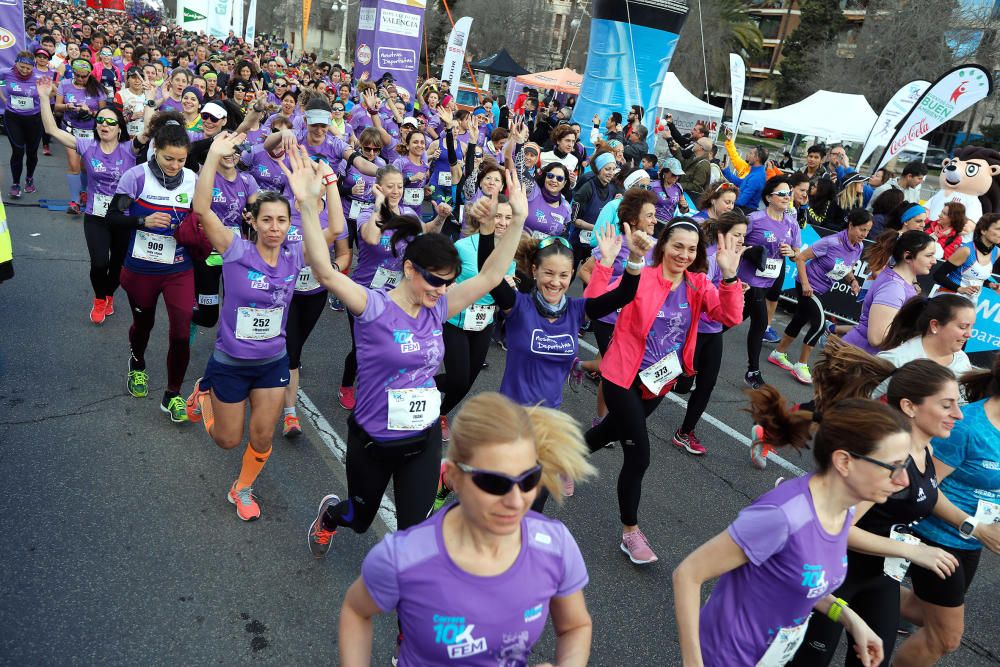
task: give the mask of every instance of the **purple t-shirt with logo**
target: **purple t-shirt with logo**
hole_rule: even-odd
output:
[[[296,283],[295,293],[304,295],[320,293],[326,289],[321,285],[311,286],[314,281],[310,279],[312,275],[311,267],[307,266],[302,269]],[[290,226],[286,238],[288,243],[302,244],[303,240],[301,217],[300,211],[295,207],[294,201],[291,201],[291,209]],[[328,210],[325,200],[318,214],[321,229],[325,230],[329,227]],[[346,225],[336,240],[347,238],[348,233]]]
[[[215,348],[236,359],[257,360],[273,358],[284,352],[288,307],[293,296],[296,278],[304,264],[301,244],[283,244],[279,252],[277,265],[272,267],[263,260],[253,242],[241,238],[234,232],[234,238],[222,256],[225,293]]]
[[[40,114],[40,101],[36,86],[37,80],[45,78],[52,78],[52,73],[43,73],[34,68],[26,80],[20,78],[14,66],[0,72],[0,85],[7,100],[6,111],[19,116],[31,116]]]
[[[183,106],[180,100],[175,100],[169,97],[166,97],[158,108],[158,111],[176,111],[183,114]]]
[[[915,287],[909,283],[891,268],[887,267],[878,275],[864,299],[861,316],[857,325],[844,336],[843,340],[873,355],[878,354],[879,350],[871,345],[868,340],[868,323],[870,310],[873,305],[883,305],[898,309],[908,300],[917,294]]]
[[[83,104],[90,110],[90,118],[83,119],[77,111],[65,111],[63,116],[68,132],[71,128],[79,130],[93,130],[95,126],[95,117],[100,108],[100,102],[105,99],[103,89],[99,95],[91,95],[83,88],[78,88],[74,85],[72,80],[64,80],[59,83],[58,91],[63,97],[63,104]]]
[[[269,190],[281,193],[286,189],[287,180],[279,165],[279,161],[274,159],[261,145],[256,145],[248,152],[244,152],[241,156],[241,162],[249,168],[249,172],[253,177],[261,190]],[[281,161],[287,165],[287,158],[283,156]]]
[[[85,213],[93,215],[95,205],[98,199],[97,195],[108,198],[106,203],[110,204],[110,199],[115,194],[120,180],[125,172],[135,166],[136,159],[129,142],[119,143],[111,154],[105,154],[97,140],[91,139],[76,139],[77,151],[80,155],[82,164],[88,175],[88,195]],[[102,208],[105,204],[99,204]]]
[[[555,207],[551,206],[545,199],[542,193],[543,186],[535,186],[528,201],[529,207],[528,214],[523,227],[532,237],[542,239],[552,236],[564,236],[571,217],[571,207],[564,197],[560,197],[559,201]]]
[[[566,527],[558,521],[530,511],[521,521],[521,551],[509,570],[494,576],[478,576],[461,569],[448,555],[441,526],[448,511],[462,511],[454,504],[414,527],[387,535],[364,559],[361,576],[366,589],[382,612],[397,611],[403,635],[399,658],[400,667],[454,664],[479,667],[524,666],[540,661],[531,657],[532,648],[544,630],[551,599],[568,597],[585,587],[590,580],[579,547]]]
[[[721,285],[722,273],[717,264],[717,255],[718,245],[707,246],[706,252],[708,268],[706,272],[708,278],[717,288]],[[701,333],[713,334],[722,332],[724,327],[721,323],[711,319],[705,312],[702,312],[699,319],[698,332]]]
[[[784,262],[785,258],[780,253],[780,245],[783,243],[799,249],[801,242],[800,230],[794,214],[786,213],[781,220],[773,220],[764,209],[751,213],[748,217],[748,229],[744,243],[747,247],[754,246],[763,246],[766,251],[765,255],[771,263]],[[744,259],[739,265],[738,276],[741,281],[753,287],[770,287],[777,277],[762,277],[757,275],[757,269],[753,263]]]
[[[257,192],[259,188],[255,180],[247,173],[238,171],[234,181],[227,180],[221,173],[217,172],[214,181],[211,209],[227,227],[239,229],[243,218],[243,212],[248,198]]]
[[[349,145],[341,139],[336,137],[328,132],[319,146],[313,146],[308,141],[309,132],[308,128],[304,128],[296,133],[296,137],[299,145],[305,146],[311,158],[317,159],[321,158],[329,164],[335,172],[341,173],[340,164],[343,160],[344,153],[350,149]]]
[[[360,231],[365,224],[368,224],[374,212],[370,209],[361,213],[358,219],[358,259],[357,264],[351,276],[356,283],[364,287],[372,287],[373,280],[382,268],[382,278],[392,273],[398,273],[402,272],[403,257],[407,244],[404,240],[397,243],[395,256],[389,243],[394,232],[383,232],[377,245],[373,245],[366,242],[361,237]],[[411,208],[404,206],[399,206],[400,215],[408,215],[420,218]],[[394,280],[389,284],[379,285],[379,288],[394,286],[398,280]]]
[[[863,243],[851,247],[847,229],[838,233],[824,237],[810,247],[816,258],[806,263],[806,274],[810,284],[816,295],[823,295],[832,288],[834,280],[829,274],[838,275],[851,270],[860,257],[863,249]]]
[[[840,532],[835,535],[828,534],[819,521],[809,486],[810,474],[783,482],[742,510],[728,529],[728,534],[747,556],[749,562],[721,576],[700,614],[700,641],[705,667],[725,667],[756,664],[780,630],[805,623],[816,603],[841,585],[847,573],[847,535],[852,524],[853,508],[848,514]]]
[[[342,204],[345,218],[359,218],[362,212],[371,210],[375,198],[374,193],[375,177],[361,173],[355,166],[348,167],[346,162],[342,162],[341,168],[346,169],[346,173],[340,173],[340,184],[342,188]],[[376,156],[373,162],[379,168],[385,166],[384,160]],[[360,188],[360,195],[355,192],[356,186]],[[350,196],[343,196],[344,191],[350,192]]]
[[[541,316],[533,300],[535,295],[517,292],[514,306],[506,318],[507,361],[499,392],[521,405],[534,405],[540,402],[546,407],[557,408],[561,405],[563,386],[570,372],[573,360],[578,356],[578,332],[586,318],[584,298],[570,298],[566,312],[554,322]]]
[[[678,203],[683,196],[683,191],[679,184],[675,183],[665,190],[661,182],[657,180],[653,180],[650,190],[657,196],[657,201],[655,205],[656,212],[655,214],[658,221],[666,222],[672,219],[675,215]]]
[[[373,438],[379,441],[391,441],[412,437],[416,432],[388,429],[388,389],[436,388],[434,377],[443,358],[444,346],[442,331],[448,314],[447,296],[440,297],[433,308],[421,307],[416,319],[412,317],[395,303],[385,291],[369,289],[365,311],[356,317],[354,325],[359,369],[354,419]]]
[[[668,295],[658,312],[647,335],[645,348],[640,370],[644,370],[662,359],[670,353],[681,348],[685,340],[691,324],[691,311],[688,303],[686,285],[682,284],[679,288],[672,290]]]

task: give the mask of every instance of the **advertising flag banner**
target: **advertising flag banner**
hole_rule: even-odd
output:
[[[457,96],[467,44],[473,21],[472,17],[462,17],[454,25],[449,38],[442,70],[441,81],[446,80],[450,82],[450,92],[453,97]]]
[[[732,108],[732,122],[734,135],[738,132],[739,117],[741,113],[746,81],[746,68],[743,60],[738,54],[730,53],[731,92]]]
[[[876,169],[883,167],[909,143],[924,136],[991,94],[993,86],[991,72],[980,65],[968,64],[956,67],[944,74],[927,89],[918,99],[915,105],[903,118],[890,138],[881,158],[876,165]]]
[[[255,27],[257,8],[257,0],[251,0],[245,31],[244,39],[248,44],[253,44],[255,37]]]
[[[240,37],[244,34],[244,4],[243,0],[234,0],[232,12],[232,23],[231,28],[234,32],[235,36]]]
[[[303,0],[303,16],[301,49],[302,53],[307,51],[307,34],[310,18],[311,4],[311,0]]]
[[[218,39],[225,39],[228,35],[231,24],[231,3],[227,0],[208,0],[209,7],[208,18],[208,33],[210,37]]]
[[[22,0],[0,0],[0,69],[13,67],[17,52],[28,49],[24,29],[24,13]]]
[[[209,0],[178,0],[177,16],[181,24],[182,29],[197,32],[207,32],[208,28]]]
[[[355,76],[368,72],[370,80],[376,80],[387,74],[391,74],[396,84],[412,94],[416,91],[416,81],[422,50],[424,7],[424,0],[361,0],[355,51]]]
[[[895,129],[900,118],[912,110],[918,99],[931,86],[929,82],[921,80],[915,80],[901,87],[892,97],[880,114],[867,139],[857,163],[858,168],[864,164],[867,158],[880,146],[886,146]]]

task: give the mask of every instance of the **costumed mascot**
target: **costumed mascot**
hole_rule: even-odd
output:
[[[967,146],[957,150],[953,159],[945,159],[939,179],[941,188],[927,203],[928,218],[933,221],[939,219],[944,203],[959,202],[965,205],[967,218],[977,222],[984,213],[1000,212],[1000,152],[991,149],[975,146]]]

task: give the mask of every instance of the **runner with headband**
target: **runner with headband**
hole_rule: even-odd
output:
[[[223,449],[233,449],[242,443],[249,400],[249,439],[238,478],[230,486],[227,497],[241,520],[250,521],[260,518],[260,508],[252,493],[252,487],[271,454],[273,433],[281,413],[285,387],[289,382],[288,354],[285,348],[285,330],[296,278],[304,265],[301,243],[289,243],[290,209],[289,202],[276,193],[265,193],[253,207],[254,241],[243,239],[238,231],[223,223],[212,207],[216,170],[220,162],[232,156],[238,145],[245,141],[246,135],[223,132],[214,139],[196,188],[194,206],[205,236],[222,257],[226,288],[226,297],[216,343],[202,378],[196,381],[187,403],[187,416],[192,421],[203,421],[207,433]],[[332,173],[325,164],[325,175]]]
[[[10,165],[12,182],[10,193],[11,199],[18,199],[22,196],[21,181],[22,170],[26,167],[25,192],[29,194],[36,192],[34,176],[38,161],[38,149],[44,132],[40,115],[42,106],[49,107],[49,96],[44,97],[45,105],[41,103],[37,86],[42,82],[41,74],[35,68],[35,61],[29,51],[21,51],[16,55],[13,67],[0,72],[0,105],[5,109],[4,124],[11,149]],[[51,84],[47,87],[51,93]]]
[[[158,298],[163,296],[169,320],[166,387],[160,407],[176,424],[188,420],[180,390],[190,358],[189,332],[195,293],[192,264],[186,248],[178,243],[175,235],[181,222],[190,210],[195,189],[196,175],[183,166],[188,156],[190,142],[178,115],[167,114],[165,122],[159,126],[153,138],[154,158],[123,173],[106,216],[110,223],[132,229],[121,275],[121,285],[128,297],[133,319],[129,332],[130,354],[128,366],[127,389],[135,398],[145,398],[149,392],[145,353],[154,324]]]
[[[636,299],[622,309],[609,348],[601,363],[602,384],[610,415],[586,433],[586,440],[591,452],[596,452],[615,439],[622,443],[623,462],[618,481],[618,501],[623,530],[620,547],[636,565],[655,562],[657,558],[637,523],[642,480],[650,461],[650,442],[646,421],[681,374],[693,374],[698,322],[702,313],[729,326],[737,323],[742,299],[742,287],[736,275],[740,252],[736,238],[719,238],[716,260],[723,277],[717,290],[703,271],[708,267],[706,245],[696,222],[684,217],[674,219],[661,235],[654,249],[654,265],[643,268]],[[612,269],[598,263],[583,295],[596,297],[609,289]]]
[[[324,497],[307,536],[313,556],[324,557],[337,527],[347,526],[359,533],[366,532],[374,518],[389,481],[393,481],[399,530],[421,522],[432,505],[440,468],[440,397],[433,378],[443,356],[441,334],[445,321],[474,303],[503,279],[517,246],[527,209],[525,197],[516,178],[507,177],[514,218],[512,225],[478,275],[448,289],[458,275],[460,261],[449,238],[433,233],[420,235],[407,244],[403,262],[404,280],[390,291],[363,287],[332,268],[322,239],[314,206],[305,199],[318,193],[320,181],[302,156],[289,157],[294,169],[289,181],[302,202],[306,256],[318,281],[337,296],[356,318],[355,327],[360,369],[357,407],[348,420],[347,457],[347,499],[342,502],[334,494]]]
[[[362,565],[361,574],[347,591],[340,616],[339,662],[346,667],[371,665],[373,616],[397,610],[402,636],[399,651],[399,665],[445,664],[463,656],[476,656],[461,660],[465,664],[527,665],[532,661],[532,651],[551,613],[555,636],[555,656],[562,667],[582,667],[589,662],[592,626],[582,591],[588,581],[586,567],[576,542],[563,523],[529,511],[541,485],[556,493],[559,473],[579,479],[595,473],[586,459],[578,425],[564,413],[541,407],[523,407],[496,393],[482,393],[470,399],[455,419],[455,435],[444,463],[447,477],[460,500],[411,529],[389,534],[369,552]]]
[[[940,292],[953,292],[961,294],[974,303],[979,303],[983,287],[991,289],[1000,295],[1000,282],[992,279],[993,268],[1000,257],[1000,213],[990,213],[982,216],[975,227],[972,240],[959,246],[950,256],[948,260],[940,264],[934,273],[935,285],[930,296]]]
[[[87,174],[91,193],[84,211],[84,233],[90,258],[90,279],[94,295],[90,316],[91,323],[102,325],[106,317],[114,313],[114,293],[120,284],[120,275],[129,238],[125,231],[110,224],[106,216],[122,175],[136,165],[136,156],[125,129],[124,116],[113,106],[99,110],[95,119],[97,140],[80,138],[58,128],[50,106],[46,104],[41,106],[41,117],[45,131],[68,149],[76,151]],[[46,100],[50,97],[53,87],[51,80],[40,80],[37,84],[37,95]]]
[[[56,114],[62,112],[65,130],[77,138],[94,140],[95,117],[99,109],[104,108],[106,96],[102,86],[92,75],[92,66],[89,61],[81,58],[72,61],[73,78],[60,81],[53,110]],[[82,206],[87,204],[86,186],[81,177],[81,156],[74,150],[67,147],[67,183],[70,201],[66,212],[71,215],[80,215]]]
[[[618,169],[613,153],[599,151],[590,162],[594,177],[579,186],[574,194],[572,214],[573,226],[570,232],[570,240],[574,253],[574,269],[591,254],[591,241],[595,224],[603,207],[621,193],[621,188],[613,181]]]

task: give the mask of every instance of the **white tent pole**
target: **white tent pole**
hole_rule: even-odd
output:
[[[709,84],[709,78],[707,68],[707,61],[706,50],[703,27],[703,18],[701,0],[698,0],[699,16],[699,25],[703,56],[703,63],[705,78],[705,96],[706,100],[710,105]]]

